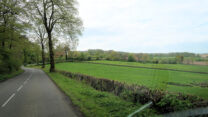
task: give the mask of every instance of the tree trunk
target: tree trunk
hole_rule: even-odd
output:
[[[24,65],[27,65],[27,59],[26,50],[25,49],[23,50],[24,56]]]
[[[12,49],[13,44],[14,32],[12,31],[10,44],[9,47],[9,49]],[[12,30],[15,30],[13,28],[12,26]]]
[[[3,39],[2,41],[2,47],[4,48],[5,47],[5,43]]]
[[[42,68],[45,68],[45,58],[44,47],[43,40],[41,40],[42,52]]]
[[[5,34],[6,31],[7,21],[4,14],[3,15],[4,24],[3,27],[3,34]],[[5,36],[4,36],[2,42],[2,46],[4,49],[5,45]],[[5,7],[4,6],[4,8],[5,8]]]
[[[39,56],[36,56],[36,64],[39,65]]]
[[[67,54],[67,51],[65,49],[65,56],[66,62],[68,58]]]
[[[12,40],[9,47],[9,49],[12,49]]]
[[[4,37],[3,35],[2,42],[2,46],[4,49],[5,45],[5,36]],[[4,27],[2,33],[5,35],[6,30],[5,26],[2,27]]]
[[[53,48],[52,37],[51,32],[48,32],[49,46],[50,60],[50,66],[51,64],[50,68],[50,72],[55,72],[55,68],[54,57]]]

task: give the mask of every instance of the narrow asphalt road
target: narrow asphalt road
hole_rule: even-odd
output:
[[[44,72],[40,70],[27,68],[24,68],[25,72],[22,74],[6,81],[1,83],[0,84],[0,117],[78,117],[72,106],[70,104],[67,97],[60,91]]]

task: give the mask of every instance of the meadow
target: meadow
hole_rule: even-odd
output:
[[[136,110],[142,106],[142,105],[138,103],[136,104],[124,100],[110,93],[96,90],[83,82],[81,82],[66,77],[61,74],[57,73],[52,73],[48,72],[49,70],[48,65],[44,70],[51,78],[57,85],[62,91],[64,91],[67,96],[69,96],[72,101],[74,105],[78,106],[81,112],[87,117],[125,117]],[[134,117],[154,116],[157,116],[155,110],[147,108],[138,114],[134,115]],[[39,67],[33,67],[36,68],[41,68]]]
[[[121,82],[124,82],[128,84],[133,84],[140,85],[148,87],[152,89],[157,89],[175,93],[182,93],[192,95],[199,96],[203,98],[208,99],[208,89],[207,85],[208,81],[208,74],[191,73],[187,72],[182,72],[166,70],[150,69],[140,68],[136,68],[117,66],[104,65],[100,64],[82,63],[74,63],[68,62],[70,63],[62,63],[56,64],[56,68],[57,70],[61,70],[88,75],[97,77],[98,78],[102,78],[114,80]],[[206,71],[207,67],[208,66],[197,66],[183,65],[179,65],[178,69],[195,70],[200,70]],[[115,61],[114,65],[115,64],[119,64]],[[137,64],[135,63],[128,63],[131,64]],[[113,64],[112,60],[110,64]],[[175,68],[178,65],[174,65]],[[196,68],[199,67],[199,69]]]
[[[204,72],[208,73],[208,66],[193,65],[177,64],[157,64],[145,63],[133,62],[129,62],[115,61],[111,61],[102,60],[98,61],[88,61],[94,63],[99,63],[110,64],[121,65],[136,66],[141,67],[156,68],[170,69],[179,70],[187,71],[200,72]]]

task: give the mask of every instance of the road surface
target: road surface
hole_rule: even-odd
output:
[[[24,67],[25,72],[22,74],[6,81],[1,83],[0,84],[0,117],[79,117],[76,115],[79,115],[73,108],[69,102],[68,99],[55,85],[43,71],[35,69],[25,68]]]

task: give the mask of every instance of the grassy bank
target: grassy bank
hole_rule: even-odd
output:
[[[58,73],[50,73],[49,74],[48,69],[44,69],[44,70],[60,88],[68,95],[74,104],[78,106],[85,116],[90,117],[124,117],[131,113],[137,109],[142,106],[140,104],[136,104],[136,105],[130,102],[125,101],[118,97],[110,93],[98,91],[87,85],[85,83],[70,79]],[[150,109],[146,109],[146,110],[142,112],[138,115],[136,116],[155,116],[154,111]]]
[[[145,64],[137,62],[129,62],[113,61],[108,61],[102,60],[104,61],[90,61],[88,62],[97,63],[112,64],[118,65],[122,65],[135,66],[142,67],[157,68],[169,69],[180,70],[188,71],[199,72],[207,72],[208,74],[208,66],[192,65],[176,64],[153,64],[147,63]]]
[[[0,74],[0,82],[1,82],[8,79],[16,76],[24,72],[23,70],[18,70],[20,71],[16,71],[9,74]]]
[[[104,78],[118,81],[123,82],[130,84],[135,84],[142,85],[146,86],[150,88],[164,90],[179,93],[177,92],[193,95],[200,96],[200,97],[208,99],[208,88],[206,87],[202,87],[198,85],[195,84],[206,83],[208,82],[208,75],[206,74],[189,73],[183,72],[172,71],[162,70],[149,69],[137,68],[133,68],[114,66],[96,64],[82,63],[61,63],[56,65],[56,69],[63,70],[71,72],[84,74],[97,77],[100,78]]]

